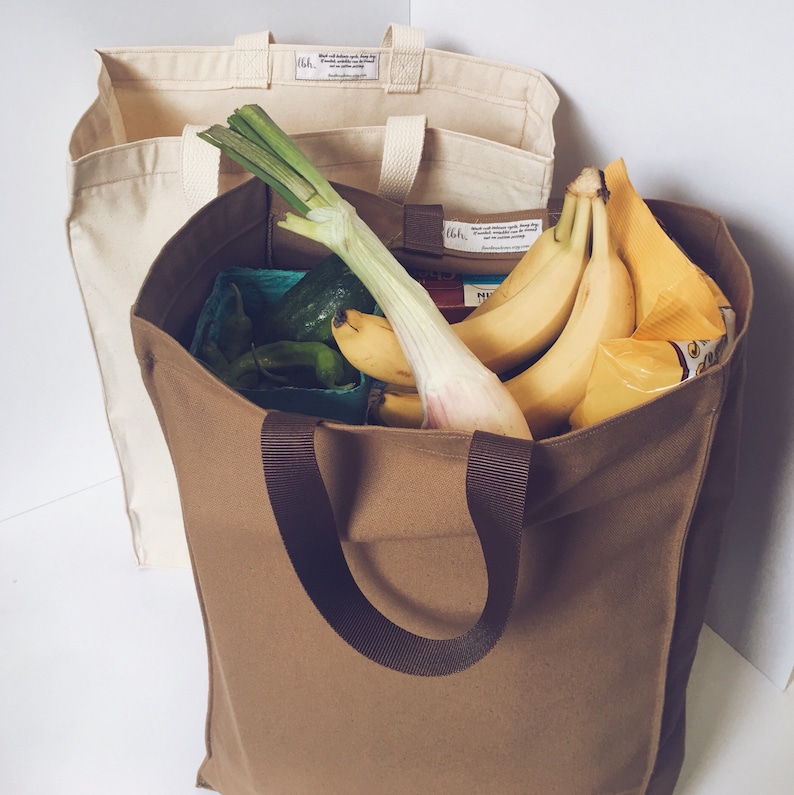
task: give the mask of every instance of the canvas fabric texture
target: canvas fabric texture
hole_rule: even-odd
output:
[[[552,120],[559,99],[546,77],[535,69],[426,48],[421,29],[392,24],[378,47],[277,44],[271,32],[239,35],[232,46],[108,48],[97,50],[98,96],[74,128],[69,147],[67,239],[97,355],[109,425],[121,468],[136,562],[142,566],[187,567],[189,563],[174,472],[137,370],[127,316],[149,266],[165,242],[205,203],[251,177],[194,135],[198,129],[224,121],[241,103],[260,103],[288,133],[298,136],[299,143],[330,178],[371,190],[397,201],[446,203],[450,209],[495,212],[546,205],[551,187],[554,147]]]
[[[144,282],[130,320],[141,372],[175,464],[196,585],[204,619],[210,675],[205,758],[198,771],[198,786],[229,795],[264,793],[500,793],[522,795],[672,795],[683,759],[687,685],[736,477],[748,323],[752,304],[751,275],[722,218],[702,208],[669,202],[648,203],[697,264],[717,280],[737,313],[737,341],[729,356],[709,370],[644,405],[586,429],[535,442],[464,433],[351,426],[259,409],[213,378],[186,350],[198,308],[217,271],[231,260],[267,263],[271,247],[269,191],[250,182],[208,204],[165,246]],[[359,212],[371,225],[383,224],[383,200],[359,198]]]

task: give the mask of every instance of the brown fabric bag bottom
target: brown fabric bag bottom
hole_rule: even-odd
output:
[[[685,722],[685,693],[735,479],[747,326],[753,294],[747,267],[719,217],[698,208],[654,201],[653,208],[694,259],[718,280],[737,310],[739,338],[728,360],[646,405],[579,432],[526,445],[530,460],[515,606],[504,633],[492,650],[472,666],[448,676],[413,676],[379,665],[356,651],[324,620],[301,585],[283,543],[264,481],[260,436],[265,413],[212,378],[185,351],[198,297],[224,262],[258,261],[269,240],[263,190],[249,183],[205,207],[168,245],[154,264],[132,314],[133,331],[141,368],[175,462],[196,584],[205,622],[210,669],[206,756],[198,783],[227,795],[374,795],[497,793],[523,795],[671,795],[682,765]],[[411,633],[446,639],[463,633],[481,615],[488,585],[481,547],[468,505],[467,476],[472,437],[466,434],[318,424],[315,433],[316,457],[348,564],[363,593],[378,610]]]

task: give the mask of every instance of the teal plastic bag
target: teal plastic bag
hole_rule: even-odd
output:
[[[190,349],[191,354],[198,357],[204,340],[217,341],[221,319],[233,310],[235,299],[231,284],[236,284],[241,294],[245,311],[249,317],[261,317],[291,287],[303,277],[304,273],[300,271],[231,267],[218,273],[211,291],[200,312]],[[360,425],[366,422],[371,380],[359,372],[359,384],[352,389],[338,390],[287,386],[268,389],[236,389],[241,395],[262,408],[287,411]]]

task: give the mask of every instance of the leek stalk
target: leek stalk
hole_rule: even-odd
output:
[[[280,226],[324,245],[342,259],[370,292],[392,325],[414,376],[424,415],[423,427],[471,432],[477,430],[528,439],[532,438],[528,425],[516,402],[496,375],[482,364],[452,330],[425,288],[410,276],[385,245],[358,215],[354,207],[343,199],[294,142],[258,105],[244,105],[228,118],[229,127],[214,125],[198,134],[272,187],[300,214],[288,213]]]

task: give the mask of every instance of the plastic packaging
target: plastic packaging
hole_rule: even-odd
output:
[[[242,268],[233,266],[219,273],[199,316],[190,351],[194,356],[198,355],[203,338],[216,339],[220,319],[231,311],[233,299],[230,285],[233,281],[241,290],[247,313],[253,317],[259,316],[304,275],[298,271]],[[365,424],[371,380],[361,373],[359,386],[347,390],[304,388],[288,386],[265,390],[257,389],[238,389],[241,395],[262,408],[276,409],[323,417],[356,425]]]

